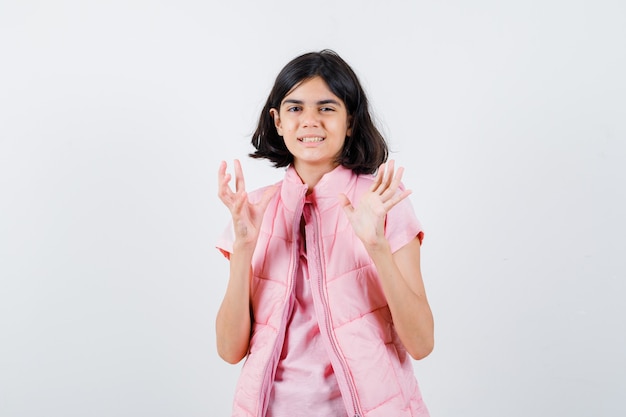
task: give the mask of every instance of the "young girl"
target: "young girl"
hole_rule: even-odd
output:
[[[235,393],[233,416],[252,417],[377,417],[428,416],[413,371],[411,360],[425,358],[433,349],[433,320],[420,272],[420,246],[423,234],[401,181],[403,168],[395,169],[393,161],[385,163],[388,153],[387,144],[371,120],[367,98],[353,70],[335,53],[328,50],[301,55],[288,63],[278,75],[251,141],[256,151],[249,156],[268,159],[277,167],[286,167],[284,181],[247,194],[239,160],[234,162],[235,192],[231,189],[225,161],[218,168],[219,197],[232,214],[232,223],[217,245],[230,262],[228,287],[216,319],[217,347],[221,358],[235,364],[247,355]]]

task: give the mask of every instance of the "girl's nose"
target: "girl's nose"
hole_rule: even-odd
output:
[[[316,108],[307,108],[309,109],[304,109],[302,115],[302,122],[304,127],[317,127],[319,123],[319,115]]]

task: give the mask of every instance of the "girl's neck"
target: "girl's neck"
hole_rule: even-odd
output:
[[[305,185],[306,184],[308,188],[307,194],[310,194],[313,190],[313,189],[325,174],[335,169],[337,165],[323,167],[306,165],[294,163],[294,167],[298,175]]]

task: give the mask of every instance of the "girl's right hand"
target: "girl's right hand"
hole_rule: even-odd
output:
[[[251,203],[248,198],[245,188],[245,183],[240,161],[236,159],[234,160],[235,182],[235,193],[231,188],[229,183],[232,178],[230,174],[226,172],[227,166],[225,161],[221,161],[218,172],[218,197],[230,211],[233,221],[235,237],[235,244],[244,245],[255,245],[257,241],[262,220],[265,211],[272,197],[277,190],[276,186],[269,187],[265,192],[259,202],[255,203]]]

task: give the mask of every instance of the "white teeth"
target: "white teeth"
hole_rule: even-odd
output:
[[[300,140],[305,143],[320,142],[324,139],[321,137],[307,137],[305,138],[301,138]]]

